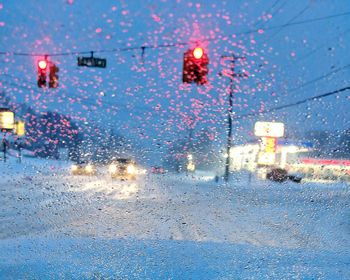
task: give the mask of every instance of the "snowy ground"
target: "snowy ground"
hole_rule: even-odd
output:
[[[177,279],[350,279],[350,192],[349,185],[341,184],[326,185],[308,184],[274,184],[253,180],[249,183],[244,176],[239,176],[228,185],[214,182],[210,177],[194,177],[174,174],[141,176],[136,182],[122,182],[110,179],[104,172],[94,177],[70,176],[68,163],[27,159],[20,165],[13,160],[8,163],[0,162],[2,175],[0,181],[0,279],[36,278],[80,278]]]

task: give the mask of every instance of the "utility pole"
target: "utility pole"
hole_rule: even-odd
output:
[[[230,152],[232,145],[232,128],[233,106],[233,92],[234,82],[235,78],[240,77],[247,77],[247,74],[243,73],[235,73],[235,60],[238,59],[245,59],[245,57],[239,57],[232,55],[228,56],[221,56],[222,60],[226,61],[230,61],[230,70],[228,71],[226,70],[224,75],[222,71],[220,74],[222,76],[228,76],[230,80],[229,85],[229,97],[228,118],[227,116],[228,130],[227,140],[226,155],[225,168],[224,179],[227,183],[229,181],[230,163],[231,163],[230,156]]]
[[[4,132],[4,134],[2,142],[3,148],[3,152],[4,162],[6,162],[7,158],[7,143],[6,136],[6,132]]]

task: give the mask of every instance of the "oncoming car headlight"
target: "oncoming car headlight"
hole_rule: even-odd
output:
[[[128,165],[127,169],[127,173],[130,174],[135,174],[136,170],[135,166],[131,164],[132,165]]]
[[[71,168],[72,171],[76,171],[78,168],[78,166],[76,165],[72,165]]]
[[[115,173],[117,169],[117,166],[115,164],[111,164],[109,167],[109,172],[111,173]]]
[[[93,172],[93,166],[91,165],[87,165],[85,168],[86,171],[90,173]]]

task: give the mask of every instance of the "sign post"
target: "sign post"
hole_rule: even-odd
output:
[[[256,122],[254,128],[254,132],[255,136],[262,137],[272,137],[279,138],[284,136],[284,125],[283,123],[273,122]]]
[[[277,145],[277,138],[275,137],[262,137],[261,140],[261,145],[260,150],[258,156],[258,164],[261,165],[273,165],[275,162],[275,157]]]
[[[93,52],[91,52],[91,56],[89,57],[79,57],[77,58],[77,62],[78,66],[94,67],[105,68],[106,68],[107,62],[107,60],[102,58],[97,58],[93,56]]]
[[[256,122],[254,128],[254,134],[259,137],[260,137],[261,141],[260,150],[258,154],[257,162],[258,166],[265,167],[274,165],[276,160],[277,139],[284,136],[284,124],[276,122]]]

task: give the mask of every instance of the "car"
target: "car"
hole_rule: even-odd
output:
[[[292,173],[289,173],[288,175],[288,179],[293,182],[297,183],[301,183],[304,177],[305,176],[301,173],[296,172]]]
[[[91,176],[96,175],[97,171],[95,165],[94,165],[90,163],[76,163],[71,166],[71,169],[72,175],[86,175]]]
[[[134,160],[125,158],[121,158],[114,160],[109,166],[109,172],[112,178],[115,179],[130,180],[134,180],[136,179],[137,171],[136,163]]]
[[[303,176],[301,173],[287,173],[289,172],[285,169],[279,168],[274,168],[269,172],[267,173],[266,178],[272,181],[279,182],[284,182],[287,180],[289,180],[296,183],[301,183]]]
[[[267,173],[266,178],[269,180],[277,182],[283,182],[287,180],[288,178],[288,173],[285,169],[279,168],[274,168],[269,172]]]
[[[158,166],[154,166],[151,168],[151,172],[154,174],[165,174],[166,172],[166,170],[162,167]]]

